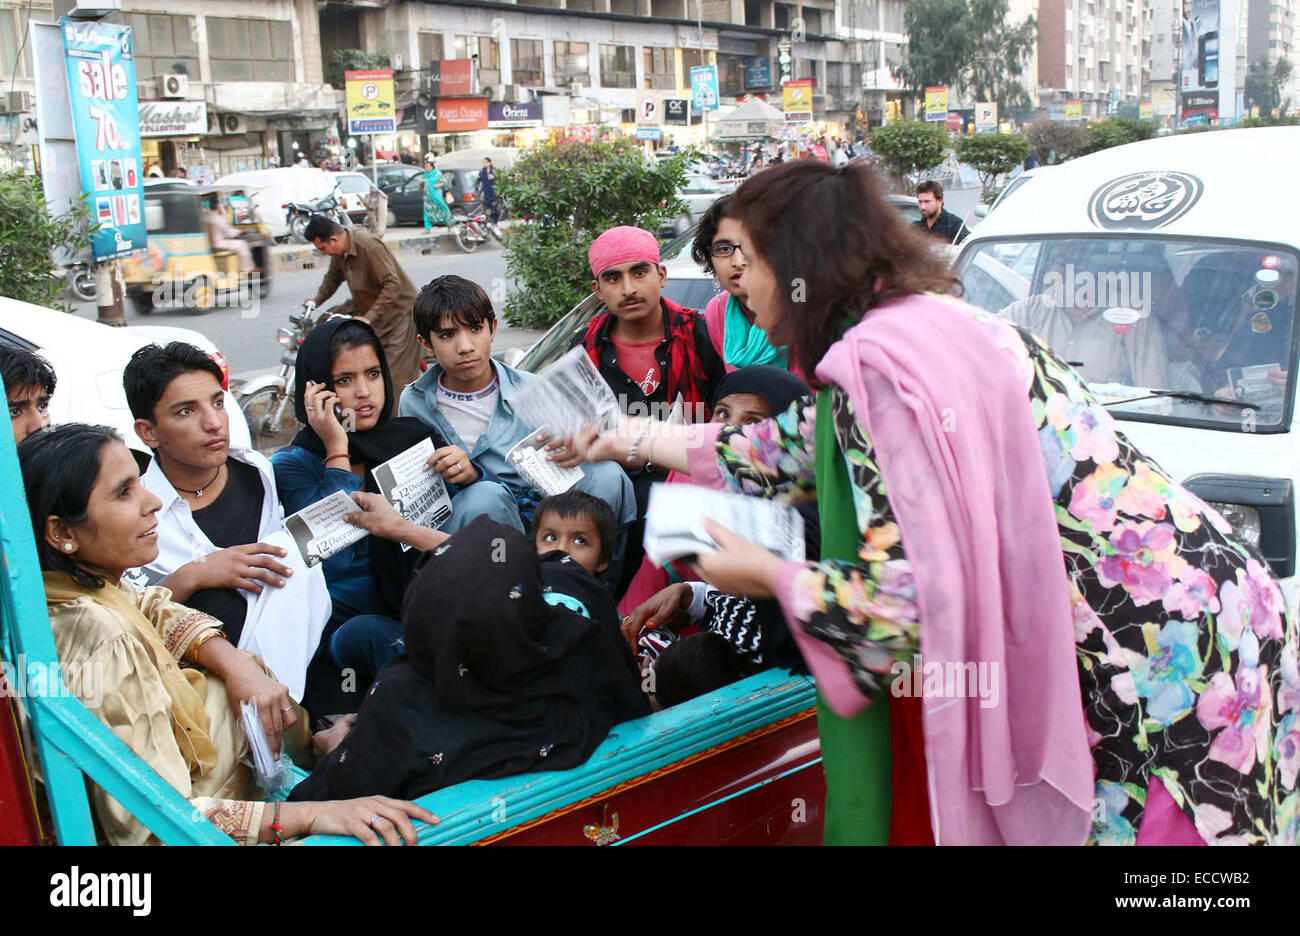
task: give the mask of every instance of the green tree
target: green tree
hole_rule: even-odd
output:
[[[997,190],[995,185],[998,178],[1012,171],[1023,162],[1029,154],[1030,144],[1023,136],[997,133],[987,133],[961,138],[956,146],[958,158],[975,169],[981,178],[982,197],[986,199]]]
[[[1044,165],[1068,160],[1083,149],[1088,139],[1088,128],[1081,124],[1058,121],[1037,121],[1025,127],[1025,135],[1031,146],[1037,151],[1040,160]]]
[[[498,188],[515,218],[528,217],[528,223],[512,225],[506,243],[506,267],[519,289],[506,300],[505,317],[514,326],[548,328],[589,293],[592,278],[586,260],[589,244],[606,229],[620,225],[633,225],[655,231],[686,208],[677,195],[685,182],[687,164],[695,154],[686,151],[652,165],[633,141],[622,137],[598,142],[542,143],[521,155],[511,169],[499,173]]]
[[[1037,35],[1037,21],[1031,16],[1018,24],[1008,22],[1009,0],[910,0],[905,17],[905,27],[908,37],[907,58],[893,73],[918,95],[928,85],[946,85],[978,101],[996,102],[1004,114],[1030,103],[1020,79],[1032,54]]]
[[[931,169],[941,164],[947,156],[950,144],[948,133],[941,124],[910,120],[897,120],[872,131],[869,140],[870,149],[878,156],[894,187],[902,191],[906,186],[905,175]]]
[[[1115,117],[1097,122],[1093,122],[1088,125],[1088,140],[1076,155],[1084,155],[1113,147],[1154,137],[1158,128],[1154,121]]]
[[[0,172],[0,255],[5,259],[0,265],[0,296],[71,312],[69,304],[57,302],[63,285],[51,275],[53,267],[52,255],[56,248],[67,247],[76,254],[89,245],[88,213],[84,202],[78,204],[72,213],[56,217],[51,215],[47,207],[39,177],[15,170]]]
[[[1284,115],[1290,102],[1283,99],[1282,90],[1292,73],[1292,64],[1287,58],[1280,58],[1271,66],[1266,57],[1262,57],[1258,60],[1250,63],[1245,81],[1244,96],[1247,108],[1253,105],[1259,106],[1261,117],[1266,119],[1276,111]]]
[[[391,60],[388,52],[368,52],[358,49],[337,49],[331,54],[326,71],[326,80],[335,88],[341,90],[345,89],[346,83],[345,72],[349,70],[364,70],[390,67]]]

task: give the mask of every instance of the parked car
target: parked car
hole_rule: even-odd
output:
[[[1291,613],[1297,610],[1296,539],[1300,477],[1300,427],[1296,427],[1296,272],[1300,257],[1300,234],[1291,220],[1300,206],[1300,193],[1284,186],[1272,195],[1267,211],[1252,210],[1259,179],[1271,177],[1300,147],[1300,128],[1282,126],[1165,137],[1117,147],[1038,171],[1024,184],[1033,197],[1007,192],[963,245],[956,266],[968,301],[1000,314],[1019,314],[1009,306],[1035,295],[1047,297],[1108,323],[1121,338],[1114,357],[1077,361],[1081,374],[1129,438],[1194,493],[1216,506],[1242,537],[1258,546],[1280,580]],[[1119,365],[1130,341],[1155,349],[1141,380]],[[1067,347],[1057,349],[1066,358],[1081,356]],[[1159,382],[1148,379],[1153,364]]]
[[[378,166],[376,171],[379,187],[388,197],[388,226],[423,223],[423,170],[418,167],[404,164],[387,164]],[[362,171],[369,174],[369,168]]]
[[[122,382],[123,370],[135,351],[149,343],[187,342],[206,351],[221,366],[224,376],[228,374],[225,358],[210,340],[194,330],[162,326],[110,327],[89,319],[0,296],[0,343],[38,352],[49,361],[56,373],[57,387],[51,401],[51,418],[54,423],[79,422],[109,425],[118,431],[137,457],[150,455],[148,448],[137,438]],[[227,391],[225,398],[229,415],[232,446],[250,447],[249,429],[232,395]]]
[[[369,174],[353,171],[331,173],[336,183],[340,202],[354,225],[364,224],[368,209],[366,201],[371,191],[375,186]]]

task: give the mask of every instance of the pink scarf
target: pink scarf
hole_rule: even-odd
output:
[[[917,584],[924,668],[974,662],[995,678],[998,704],[985,707],[978,697],[924,698],[923,721],[933,831],[938,844],[1081,844],[1090,832],[1093,768],[1086,737],[1066,576],[1053,503],[1026,393],[1026,383],[990,327],[975,320],[961,304],[928,296],[915,296],[878,306],[833,346],[817,368],[817,378],[845,389],[874,446]],[[841,715],[854,715],[868,703],[839,672],[839,679],[818,679],[829,704]]]

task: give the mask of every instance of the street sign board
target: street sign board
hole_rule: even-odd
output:
[[[370,134],[391,133],[396,130],[397,120],[392,69],[374,69],[370,70],[350,70],[345,72],[345,95],[349,134]]]
[[[948,90],[946,86],[928,86],[925,90],[925,121],[930,122],[946,122],[948,107]]]
[[[717,67],[713,65],[692,67],[690,72],[692,93],[692,108],[697,111],[716,110],[719,106],[719,89]]]
[[[147,237],[143,214],[143,186],[139,115],[132,31],[130,27],[107,23],[79,21],[64,18],[59,21],[63,37],[68,88],[83,192],[89,197],[91,222],[100,225],[91,235],[92,252],[96,261],[124,256],[147,247]]]

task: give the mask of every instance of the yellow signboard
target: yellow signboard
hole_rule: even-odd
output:
[[[901,116],[901,101],[895,100],[886,100],[886,106],[885,123],[889,123],[898,120]]]
[[[925,90],[925,113],[927,121],[946,121],[948,106],[948,86],[928,86]]]
[[[1082,111],[1082,102],[1078,99],[1066,100],[1065,109],[1065,120],[1082,120],[1083,116]]]
[[[349,134],[395,133],[397,121],[393,75],[392,69],[345,71],[345,94]]]
[[[1152,119],[1154,116],[1154,112],[1153,103],[1149,101],[1141,101],[1139,107],[1139,115],[1141,119]]]
[[[812,90],[812,79],[800,79],[786,82],[783,89],[783,109],[786,114],[812,113],[813,109]]]

